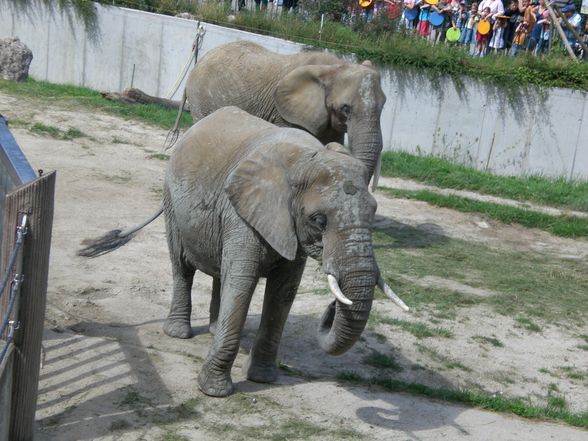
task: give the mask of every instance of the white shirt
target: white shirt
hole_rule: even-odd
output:
[[[581,16],[576,11],[568,20],[568,21],[577,31],[579,27],[581,22]]]
[[[498,15],[502,15],[504,12],[504,8],[503,4],[501,0],[482,0],[478,7],[478,11],[482,12],[486,7],[490,7],[490,15],[494,18]]]

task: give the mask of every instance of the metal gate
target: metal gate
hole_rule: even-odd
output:
[[[0,237],[0,440],[32,440],[33,436],[40,363],[41,345],[45,311],[49,256],[54,202],[55,172],[37,178],[6,126],[5,121],[0,115],[0,219],[2,230]]]

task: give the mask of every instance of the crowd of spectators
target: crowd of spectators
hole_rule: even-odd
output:
[[[434,44],[444,41],[465,47],[474,56],[482,57],[490,53],[500,53],[515,56],[523,51],[539,55],[547,53],[553,45],[554,29],[553,20],[544,0],[510,0],[506,7],[502,0],[482,0],[478,1],[466,0],[400,0],[401,25],[404,29],[430,41]],[[588,23],[580,14],[572,2],[561,6],[560,12],[574,28],[576,33],[570,30],[560,17],[556,19],[560,22],[568,41],[572,47],[578,47],[576,35],[585,40],[588,36]],[[376,13],[399,4],[389,0],[372,1],[374,11],[363,13],[368,19]],[[561,41],[555,47],[561,47]]]

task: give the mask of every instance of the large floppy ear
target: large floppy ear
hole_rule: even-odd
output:
[[[337,65],[304,65],[296,68],[279,81],[274,97],[276,107],[281,116],[289,123],[303,128],[316,136],[329,124],[329,114],[325,103],[326,93],[324,79],[337,68]]]
[[[282,256],[289,260],[295,260],[298,242],[292,217],[290,211],[290,201],[292,190],[288,181],[288,170],[298,154],[292,145],[283,144],[261,146],[252,151],[237,167],[228,177],[225,183],[225,189],[231,203],[241,217],[248,223]]]

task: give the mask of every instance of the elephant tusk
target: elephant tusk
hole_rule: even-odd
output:
[[[378,281],[378,287],[397,305],[402,309],[407,312],[409,311],[409,307],[403,302],[385,282],[381,276],[379,276]]]
[[[335,277],[331,274],[327,274],[328,283],[331,292],[338,301],[342,303],[347,305],[351,305],[352,301],[347,298],[342,292]]]

